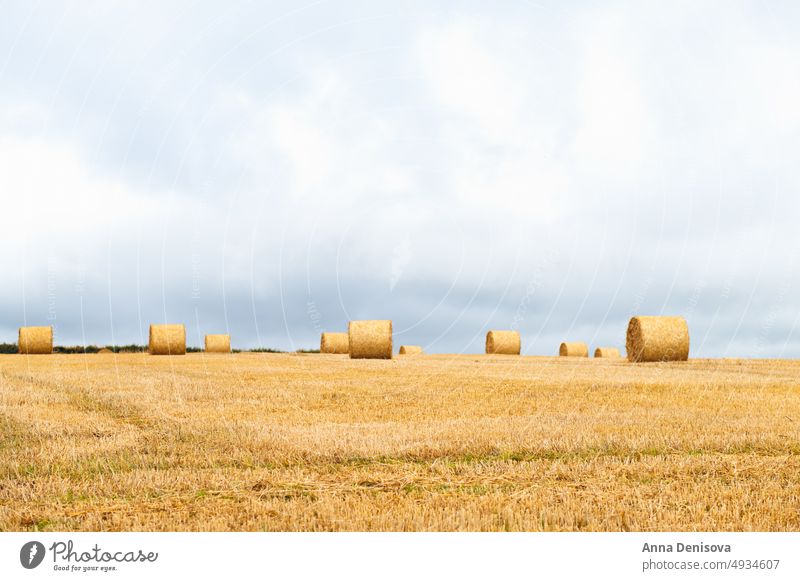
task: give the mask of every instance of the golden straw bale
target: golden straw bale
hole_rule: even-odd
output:
[[[231,339],[229,334],[206,334],[204,340],[206,352],[225,353],[231,353]]]
[[[37,326],[35,327],[19,327],[18,348],[20,354],[51,354],[53,351],[53,328],[50,326]]]
[[[626,341],[627,354],[629,361],[636,362],[685,361],[689,359],[690,341],[688,325],[684,317],[650,316],[638,316],[631,319],[628,326]]]
[[[321,334],[320,347],[320,353],[345,354],[349,353],[349,338],[348,333],[342,333],[324,332]]]
[[[392,322],[388,320],[365,320],[363,321],[350,321],[348,328],[349,352],[351,358],[392,359]]]
[[[399,350],[399,354],[404,355],[414,355],[423,354],[423,350],[421,346],[413,345],[402,345]]]
[[[620,358],[621,356],[619,349],[610,347],[597,347],[594,353],[594,358]]]
[[[559,356],[574,357],[588,357],[589,354],[588,347],[585,343],[579,342],[565,342],[560,344]]]
[[[491,330],[486,334],[486,344],[485,349],[487,354],[500,354],[519,355],[521,351],[521,340],[519,332],[515,331]]]
[[[149,345],[148,350],[151,355],[184,355],[186,352],[186,339],[185,326],[182,324],[151,324],[149,334]]]
[[[111,354],[114,352],[110,349],[106,348],[102,348],[97,351],[97,354]]]

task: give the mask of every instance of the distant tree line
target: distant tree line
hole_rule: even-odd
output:
[[[80,346],[61,346],[57,345],[53,347],[53,352],[61,354],[95,354],[104,349],[116,353],[136,353],[147,352],[147,346],[134,344],[127,345],[99,346],[94,345]],[[258,353],[285,353],[285,351],[269,348],[255,348],[251,349],[232,349],[233,353],[249,352]],[[15,343],[0,343],[0,354],[14,354],[18,353],[18,345]],[[296,353],[319,353],[319,349],[298,349]],[[186,351],[194,353],[199,352],[203,352],[203,348],[187,346]]]

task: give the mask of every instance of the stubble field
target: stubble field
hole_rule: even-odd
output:
[[[611,530],[800,530],[800,363],[785,361],[695,360],[686,363],[630,365],[626,361],[480,355],[403,357],[388,361],[351,361],[346,355],[284,354],[191,355],[176,357],[105,355],[0,356],[0,530],[385,530]]]

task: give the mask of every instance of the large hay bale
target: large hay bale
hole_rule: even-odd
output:
[[[565,342],[560,344],[559,356],[566,357],[588,357],[589,353],[588,347],[585,343],[579,342]]]
[[[349,353],[349,338],[348,333],[342,333],[324,332],[321,334],[320,347],[320,353],[345,354]]]
[[[388,320],[367,320],[363,321],[349,321],[348,332],[349,350],[350,358],[392,359],[392,322]]]
[[[102,348],[97,351],[97,354],[113,354],[113,351],[110,349],[106,348]]]
[[[423,350],[421,346],[413,345],[402,345],[399,350],[399,354],[404,355],[414,355],[423,354]]]
[[[606,347],[597,347],[594,353],[594,358],[621,358],[620,350],[616,348]]]
[[[186,352],[186,339],[185,326],[182,324],[150,324],[148,352],[152,355],[184,355]]]
[[[515,331],[491,330],[486,334],[486,344],[485,348],[487,354],[500,354],[519,355],[521,351],[521,340],[519,332]]]
[[[205,345],[205,352],[226,353],[231,353],[231,340],[229,334],[207,334],[204,341]]]
[[[690,344],[688,325],[684,317],[646,316],[640,316],[631,318],[627,329],[626,348],[629,361],[636,362],[687,361],[689,356]]]
[[[50,326],[37,326],[33,327],[19,327],[18,348],[20,354],[52,354],[53,350],[53,328]]]

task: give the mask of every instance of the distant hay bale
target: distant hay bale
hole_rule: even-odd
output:
[[[519,332],[514,331],[490,330],[486,336],[486,344],[485,349],[487,354],[498,354],[519,355],[521,351],[521,340]]]
[[[365,320],[363,321],[349,321],[348,332],[349,350],[350,358],[357,359],[365,358],[374,359],[392,359],[392,322],[388,320]]]
[[[184,355],[186,352],[186,336],[184,324],[150,324],[148,352],[152,355]]]
[[[348,333],[342,333],[324,332],[321,334],[320,347],[320,353],[345,354],[349,353],[349,338]]]
[[[50,326],[38,326],[34,327],[19,327],[18,348],[20,354],[52,354],[53,350],[53,328]]]
[[[588,357],[589,352],[587,344],[580,342],[565,342],[560,344],[559,356],[566,357]]]
[[[404,355],[414,355],[423,354],[423,350],[421,346],[413,345],[402,345],[399,350],[399,354]]]
[[[594,358],[621,358],[620,350],[616,348],[606,347],[597,347],[594,353]]]
[[[207,334],[205,337],[205,352],[226,353],[231,353],[231,340],[229,334]]]
[[[97,354],[111,354],[114,352],[110,349],[106,348],[102,348],[97,351]]]
[[[688,325],[684,317],[646,316],[640,316],[631,318],[627,329],[626,348],[629,361],[636,362],[687,361],[689,356],[690,344]]]

